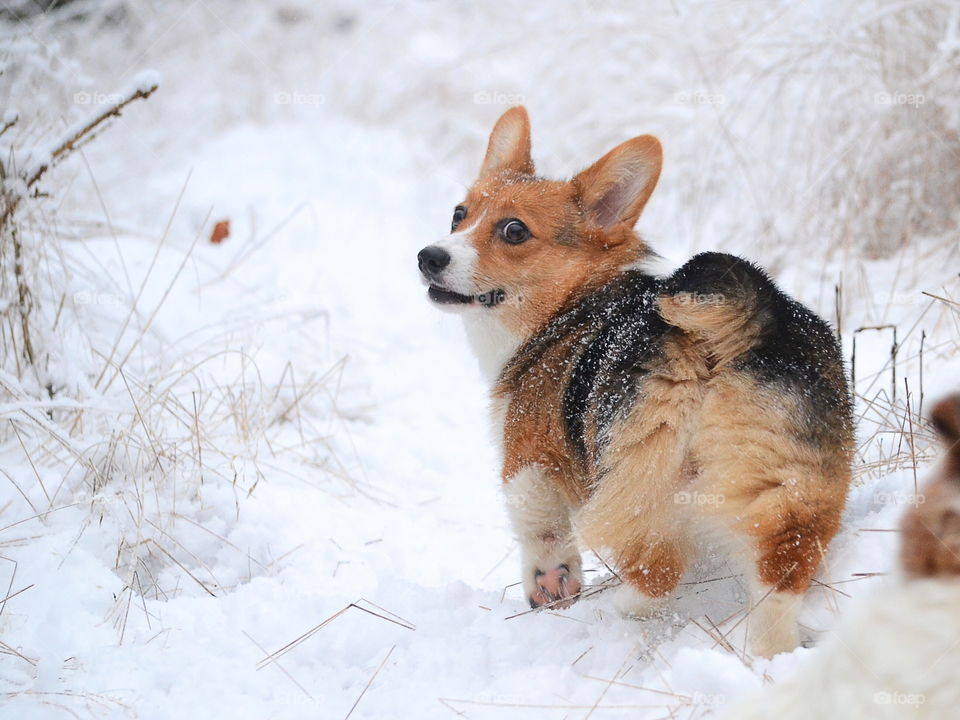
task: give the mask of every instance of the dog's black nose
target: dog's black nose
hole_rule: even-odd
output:
[[[447,266],[451,259],[450,254],[442,248],[435,246],[429,246],[418,252],[418,265],[421,272],[429,279],[437,279],[440,274]]]

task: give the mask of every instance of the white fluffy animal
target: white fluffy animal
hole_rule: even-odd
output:
[[[810,719],[877,720],[907,718],[930,720],[946,720],[960,717],[960,482],[960,394],[939,402],[932,414],[933,423],[948,447],[942,472],[924,489],[925,501],[904,516],[900,575],[892,586],[854,609],[797,675],[763,691],[724,712],[723,720],[806,720]]]

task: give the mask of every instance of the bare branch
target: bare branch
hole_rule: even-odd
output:
[[[48,170],[81,146],[87,140],[94,136],[96,131],[109,119],[120,116],[121,112],[131,103],[140,99],[147,99],[158,87],[158,83],[154,81],[143,86],[134,88],[125,93],[115,102],[110,104],[84,122],[75,125],[67,131],[63,138],[53,145],[48,158],[35,167],[27,169],[23,179],[27,190],[31,189],[43,176]],[[4,200],[2,214],[0,214],[0,229],[4,228],[26,195],[25,193],[7,194]],[[16,119],[4,126],[0,134],[16,121]]]
[[[6,116],[0,122],[4,123],[0,127],[0,136],[1,136],[17,123],[19,119],[19,115],[15,112]]]

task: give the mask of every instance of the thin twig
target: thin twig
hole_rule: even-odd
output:
[[[396,646],[394,644],[388,652],[379,666],[367,682],[362,691],[348,712],[344,719],[344,720],[348,720],[348,719],[377,676],[385,665],[394,650]]]

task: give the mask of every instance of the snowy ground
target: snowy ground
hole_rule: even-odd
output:
[[[630,5],[591,1],[563,16],[514,4],[481,8],[290,3],[275,7],[199,2],[129,4],[120,23],[31,21],[6,27],[19,43],[0,98],[37,122],[18,141],[36,143],[87,112],[146,67],[162,74],[161,89],[53,174],[46,186],[54,194],[24,224],[35,262],[47,364],[40,375],[3,370],[0,500],[0,596],[0,713],[4,718],[117,717],[363,718],[701,717],[815,656],[809,648],[765,662],[743,656],[742,583],[719,566],[701,568],[683,585],[672,615],[644,623],[620,618],[605,592],[562,612],[528,613],[517,584],[517,559],[499,492],[481,379],[456,321],[429,308],[416,276],[415,251],[440,235],[481,157],[486,133],[504,107],[522,100],[532,111],[535,156],[546,173],[568,174],[632,134],[655,131],[668,147],[665,174],[639,229],[675,263],[706,247],[744,253],[773,268],[783,287],[835,321],[835,284],[843,285],[842,320],[847,357],[857,327],[897,325],[897,402],[891,402],[890,330],[857,333],[858,475],[843,527],[801,617],[808,640],[831,628],[844,608],[882,587],[895,559],[897,520],[934,453],[918,405],[960,385],[957,305],[931,298],[959,295],[957,233],[917,238],[883,254],[852,242],[818,244],[801,208],[780,206],[791,185],[788,156],[772,149],[797,103],[745,97],[756,55],[741,57],[705,81],[699,41],[725,35],[752,38],[774,57],[776,41],[818,29],[817,8],[753,18],[683,4],[639,22]],[[232,235],[219,246],[208,243],[212,225],[230,219]],[[61,402],[33,400],[47,381],[57,386]],[[819,195],[811,214],[826,212]],[[921,385],[920,332],[925,332]]]

